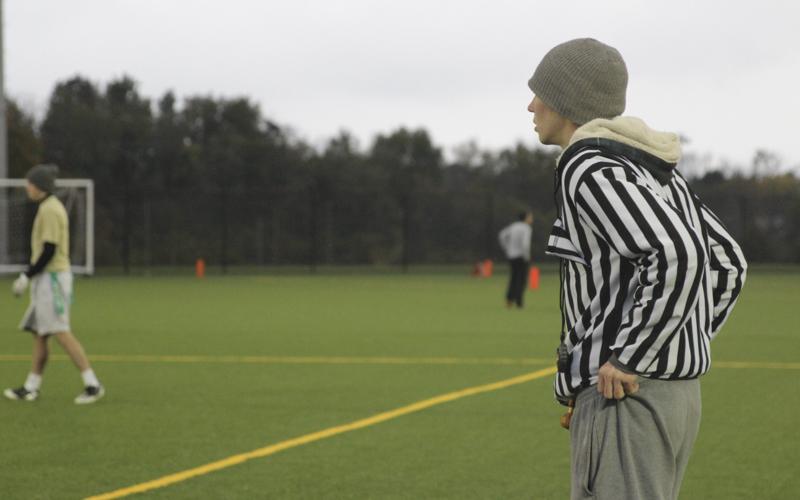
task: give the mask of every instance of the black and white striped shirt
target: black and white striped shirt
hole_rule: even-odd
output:
[[[729,316],[745,279],[746,262],[738,244],[733,240],[717,217],[699,199],[672,165],[651,154],[609,139],[592,138],[576,142],[563,153],[556,171],[556,200],[559,215],[550,236],[547,253],[561,257],[563,341],[571,355],[570,371],[556,374],[555,397],[564,404],[582,388],[596,383],[598,370],[607,361],[644,377],[667,379],[692,379],[708,372],[710,365],[710,343]]]

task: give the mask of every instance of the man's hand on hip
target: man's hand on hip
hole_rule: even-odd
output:
[[[603,395],[606,399],[622,399],[627,395],[635,394],[639,389],[638,378],[636,374],[627,373],[617,368],[608,361],[599,369],[598,376],[597,391]]]

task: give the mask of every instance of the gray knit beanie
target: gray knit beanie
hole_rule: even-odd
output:
[[[55,189],[55,181],[58,175],[59,170],[56,165],[48,164],[40,164],[30,169],[26,176],[28,181],[39,189],[48,193],[53,193]]]
[[[546,104],[561,115],[580,126],[596,118],[612,118],[620,115],[625,111],[628,75],[625,63],[621,55],[616,49],[591,38],[584,38],[569,41],[556,46],[547,53],[539,64],[528,83],[532,91]]]

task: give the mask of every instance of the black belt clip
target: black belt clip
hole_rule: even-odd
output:
[[[565,373],[569,372],[571,364],[571,355],[568,351],[567,346],[562,342],[558,347],[556,351],[557,357],[557,367],[559,372]]]

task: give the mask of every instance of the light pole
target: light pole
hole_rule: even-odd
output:
[[[0,178],[8,178],[7,130],[6,112],[7,106],[4,85],[4,46],[3,41],[4,35],[3,12],[3,2],[0,0]],[[7,192],[5,189],[0,189],[0,263],[8,263],[8,234],[9,216]]]

